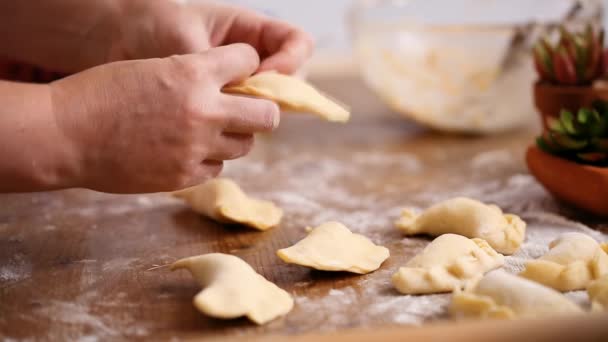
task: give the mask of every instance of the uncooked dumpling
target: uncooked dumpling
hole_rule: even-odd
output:
[[[290,247],[278,250],[277,254],[283,261],[326,271],[346,271],[361,274],[369,273],[379,268],[382,263],[389,257],[389,249],[376,245],[367,238],[361,235],[352,233],[349,229],[339,222],[328,222],[311,230],[305,238]]]
[[[495,270],[487,274],[471,289],[455,292],[449,309],[451,316],[459,318],[499,318],[503,319],[528,318],[578,313],[582,314],[583,310],[560,293],[550,288],[502,270]]]
[[[438,237],[429,244],[421,253],[417,255],[395,273],[392,278],[392,282],[399,292],[406,294],[421,294],[447,292],[463,287],[470,281],[478,280],[486,272],[501,266],[504,261],[504,257],[491,248],[486,241],[479,239],[470,239],[460,235],[452,234],[446,234]]]
[[[588,294],[590,300],[592,304],[592,309],[595,311],[608,311],[608,275],[604,275],[603,277],[590,283],[587,289]]]
[[[246,195],[234,181],[223,178],[216,178],[208,181],[200,185],[174,192],[173,195],[184,200],[197,212],[219,222],[226,223],[236,223],[245,225],[256,229],[263,230],[273,227],[279,224],[282,216],[282,210],[270,202],[251,198]]]
[[[396,223],[397,227],[408,235],[421,234],[427,234],[435,236],[448,233],[458,234],[471,238],[480,238],[485,240],[498,252],[509,255],[518,250],[524,239],[526,224],[518,216],[511,214],[504,214],[500,208],[494,205],[488,205],[472,199],[461,197],[457,197],[432,206],[420,215],[409,209],[403,211],[400,218]]]
[[[524,271],[519,274],[521,276],[561,291],[584,290],[592,280],[600,278],[603,274],[608,274],[608,255],[593,238],[585,234],[573,232],[564,234],[550,243],[548,252],[538,259],[529,261],[526,263]]]
[[[230,319],[245,316],[257,324],[263,324],[287,313],[293,308],[293,299],[289,294],[253,270],[250,265],[238,257],[226,254],[212,253],[179,260],[172,265],[171,270],[187,268],[203,289],[194,298],[194,306],[203,313],[215,318]]]
[[[329,99],[307,83],[295,77],[285,75],[274,72],[264,72],[255,75],[234,86],[225,87],[223,91],[229,93],[255,96],[267,99],[278,103],[281,108],[286,111],[303,112],[316,114],[325,120],[337,122],[348,122],[350,115],[349,110]]]

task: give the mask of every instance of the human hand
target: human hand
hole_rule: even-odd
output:
[[[52,97],[59,127],[72,143],[79,160],[76,179],[73,185],[106,192],[127,193],[169,191],[197,184],[221,172],[222,161],[244,156],[253,144],[253,133],[272,130],[278,125],[279,113],[277,105],[269,101],[223,94],[220,89],[226,84],[246,78],[259,67],[259,59],[256,51],[246,44],[233,44],[200,53],[166,58],[109,63],[51,83]]]
[[[256,49],[262,61],[257,71],[272,70],[288,74],[294,73],[306,60],[311,54],[313,45],[312,39],[308,34],[289,24],[242,8],[211,2],[197,4],[183,5],[164,0],[137,0],[126,2],[118,21],[120,35],[115,39],[109,55],[111,60],[138,59],[202,52],[210,48],[233,43],[247,43]]]

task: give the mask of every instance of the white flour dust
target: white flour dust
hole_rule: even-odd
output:
[[[532,176],[513,166],[517,156],[505,149],[485,151],[473,157],[459,180],[451,187],[420,189],[405,196],[396,189],[384,185],[382,179],[382,170],[399,168],[406,177],[424,174],[424,165],[413,155],[364,152],[352,154],[347,161],[305,153],[282,159],[271,165],[255,161],[241,160],[230,165],[226,174],[245,184],[258,184],[247,190],[258,196],[274,201],[284,209],[291,225],[298,227],[313,226],[329,220],[340,220],[352,230],[368,236],[375,242],[398,248],[422,249],[429,240],[404,238],[395,242],[395,236],[386,233],[394,229],[393,222],[405,205],[421,210],[434,203],[457,196],[464,196],[499,205],[506,211],[520,215],[528,224],[526,241],[518,252],[506,258],[505,269],[513,273],[521,271],[526,261],[543,255],[547,250],[548,243],[563,233],[576,231],[588,234],[599,241],[608,241],[608,236],[557,214],[558,205]],[[306,327],[301,327],[302,331],[313,330],[329,330],[340,327],[373,325],[377,323],[418,324],[445,317],[450,298],[449,294],[406,296],[398,294],[391,285],[390,278],[399,265],[392,265],[360,278],[355,288],[350,287],[331,290],[319,298],[296,296],[297,307],[291,315],[298,316],[298,306],[304,312],[316,312],[315,318],[306,317]],[[588,306],[588,300],[583,290],[566,294],[582,306]],[[375,190],[354,194],[348,184],[358,183],[358,188],[367,188],[366,182],[372,182],[368,187]],[[507,179],[491,176],[502,173],[512,173]],[[352,306],[362,309],[353,313]]]

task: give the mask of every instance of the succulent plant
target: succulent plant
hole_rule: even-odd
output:
[[[606,65],[603,46],[604,33],[603,29],[595,30],[589,24],[583,32],[572,33],[562,26],[560,29],[560,36],[556,44],[551,44],[547,37],[541,38],[535,45],[533,50],[535,66],[541,81],[562,85],[586,85],[599,78],[605,73]]]
[[[547,124],[548,128],[541,136],[537,138],[537,145],[543,150],[554,155],[584,164],[589,164],[597,166],[608,166],[608,103],[600,100],[593,103],[592,108],[581,108],[575,113],[565,109],[561,111],[559,118],[547,118]]]

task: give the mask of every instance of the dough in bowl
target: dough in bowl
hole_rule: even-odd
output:
[[[570,233],[566,233],[550,243],[548,252],[540,258],[526,262],[525,268],[519,275],[553,288],[560,291],[584,290],[590,282],[608,273],[608,255],[602,248],[599,243],[588,235],[576,232]]]
[[[454,318],[498,318],[502,319],[529,318],[579,313],[583,313],[582,309],[559,292],[540,284],[509,273],[503,270],[495,270],[485,275],[475,286],[464,291],[456,291],[453,296],[449,311]]]
[[[444,234],[432,241],[424,250],[409,261],[405,266],[400,268],[392,277],[393,284],[398,291],[404,294],[422,294],[448,292],[465,287],[468,282],[478,280],[486,272],[501,266],[504,262],[504,257],[491,248],[486,241],[479,239],[470,239],[460,235],[452,234]]]
[[[420,215],[411,210],[405,209],[396,223],[397,227],[408,235],[421,234],[428,234],[434,236],[449,233],[459,234],[471,238],[480,238],[486,240],[490,246],[500,253],[510,255],[517,251],[524,240],[526,223],[517,216],[512,214],[504,214],[500,208],[494,205],[488,205],[473,199],[462,197],[458,197],[433,205]]]
[[[242,224],[260,230],[266,230],[279,224],[283,214],[282,210],[270,202],[251,198],[246,195],[234,181],[224,178],[216,178],[199,185],[178,191],[173,193],[174,196],[183,199],[191,206],[193,210],[214,220],[223,223],[233,223]]]
[[[318,270],[333,271],[346,271],[361,274],[365,274],[376,270],[389,256],[389,249],[376,245],[367,238],[362,235],[352,233],[349,229],[339,222],[327,222],[311,230],[305,238],[290,247],[278,250],[277,254],[284,262],[307,266]]]
[[[228,93],[254,96],[270,100],[278,103],[282,110],[315,114],[328,121],[339,122],[347,122],[350,117],[350,112],[346,107],[337,103],[321,93],[312,86],[304,81],[292,76],[285,75],[274,72],[263,72],[258,74],[254,75],[238,84],[229,86],[223,88],[224,92]]]
[[[182,259],[174,263],[170,269],[174,270],[184,268],[188,269],[203,289],[194,298],[194,305],[201,312],[214,318],[230,319],[245,316],[257,324],[263,324],[288,313],[293,307],[294,302],[291,296],[286,292],[254,271],[249,264],[235,256],[219,253],[213,253]]]

